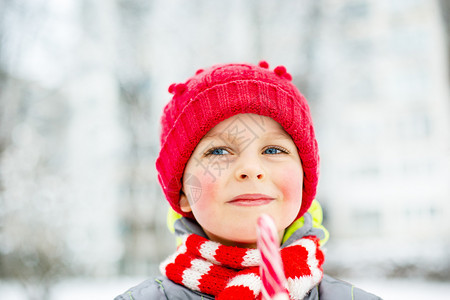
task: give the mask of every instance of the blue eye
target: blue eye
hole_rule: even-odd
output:
[[[264,152],[266,154],[275,154],[284,153],[288,153],[288,152],[280,147],[269,147],[271,148],[267,148]]]
[[[279,149],[273,148],[269,148],[265,150],[264,153],[267,154],[277,154],[277,151],[281,151]]]
[[[208,151],[205,155],[220,155],[229,154],[229,152],[223,148],[217,147],[219,148],[213,148]],[[228,153],[224,153],[224,151],[226,152]]]

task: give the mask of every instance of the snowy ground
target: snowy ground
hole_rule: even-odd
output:
[[[450,282],[430,282],[413,279],[379,279],[375,280],[371,279],[345,279],[348,281],[361,288],[376,294],[386,300],[393,299],[406,299],[410,300],[421,299],[450,299]],[[53,296],[50,300],[78,300],[83,299],[110,300],[127,289],[143,280],[139,278],[130,279],[130,278],[116,280],[92,280],[82,279],[65,281],[57,285],[54,289]],[[15,283],[0,282],[0,298],[11,300],[27,300],[20,289],[19,285]]]

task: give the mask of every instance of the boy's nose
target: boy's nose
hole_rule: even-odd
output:
[[[240,168],[238,168],[236,172],[236,176],[237,180],[246,180],[251,179],[249,180],[256,179],[261,180],[265,178],[265,173],[261,166],[259,164],[253,163],[249,163],[247,164],[246,164]]]

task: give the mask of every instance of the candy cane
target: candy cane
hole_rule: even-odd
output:
[[[257,225],[258,240],[257,241],[258,249],[260,250],[262,259],[260,267],[260,274],[263,285],[261,290],[263,299],[266,300],[282,300],[289,299],[288,293],[286,288],[287,284],[286,278],[284,274],[284,270],[279,250],[279,241],[276,227],[273,220],[270,216],[263,214],[258,218]]]

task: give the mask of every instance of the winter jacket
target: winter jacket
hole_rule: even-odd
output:
[[[155,279],[149,279],[130,289],[121,295],[117,296],[114,300],[148,300],[159,299],[163,300],[182,299],[193,300],[210,299],[214,299],[214,296],[194,291],[173,282],[164,276],[161,276]],[[322,281],[307,294],[304,300],[374,300],[381,298],[357,288],[350,284],[333,278],[325,274]],[[325,242],[328,238],[328,231],[321,225],[322,219],[322,212],[319,203],[315,201],[310,210],[301,218],[288,228],[284,237],[282,247],[284,247],[305,236],[317,236],[321,241]],[[186,218],[180,218],[175,220],[173,229],[178,236],[194,233],[206,238],[206,235],[199,225],[193,220]]]
[[[113,300],[168,300],[166,299],[175,300],[191,300],[214,299],[214,296],[209,295],[194,291],[177,284],[166,278],[159,277],[161,278],[150,279],[130,289],[126,292],[118,296]],[[376,300],[381,298],[357,288],[350,284],[333,278],[325,274],[320,284],[311,290],[304,300],[356,300]]]

